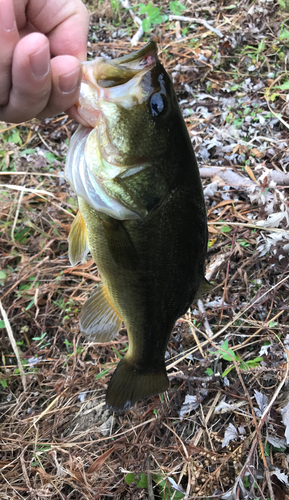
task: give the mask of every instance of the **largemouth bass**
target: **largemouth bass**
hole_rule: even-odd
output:
[[[129,340],[128,351],[118,365],[109,383],[106,396],[107,406],[115,410],[129,409],[137,400],[164,392],[169,386],[164,357],[168,341],[176,320],[186,312],[204,281],[204,266],[207,244],[207,226],[203,192],[197,164],[187,129],[180,110],[171,80],[158,59],[156,43],[151,42],[142,49],[129,55],[112,60],[101,58],[83,64],[83,77],[77,111],[88,126],[80,126],[72,138],[65,169],[65,175],[78,197],[79,211],[69,234],[69,255],[72,266],[82,261],[89,249],[102,277],[102,283],[85,303],[80,316],[80,330],[90,341],[103,342],[112,340],[125,321]]]

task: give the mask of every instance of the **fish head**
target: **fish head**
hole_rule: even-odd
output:
[[[167,192],[167,182],[155,167],[157,163],[161,164],[164,157],[168,156],[174,140],[175,117],[179,110],[176,96],[170,79],[157,57],[157,47],[155,42],[150,42],[143,48],[129,55],[111,60],[99,57],[92,61],[83,63],[83,76],[77,110],[82,122],[86,122],[88,127],[81,127],[72,139],[66,163],[66,176],[77,194],[86,200],[91,207],[120,219],[132,219],[145,216],[157,204],[162,200]]]
[[[175,99],[175,95],[169,78],[157,57],[157,47],[155,42],[150,42],[142,49],[129,55],[112,60],[101,58],[83,64],[83,77],[78,107],[78,113],[93,128],[98,127],[98,139],[102,157],[109,160],[114,160],[125,168],[131,164],[135,166],[138,163],[163,154],[167,148],[171,131],[170,122],[172,118],[172,110]]]

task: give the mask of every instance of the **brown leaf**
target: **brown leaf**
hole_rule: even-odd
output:
[[[250,167],[246,165],[245,168],[245,170],[251,179],[257,184],[257,181],[251,168]]]
[[[109,450],[108,450],[105,452],[95,460],[91,466],[88,471],[88,473],[92,473],[100,470],[103,465],[107,459],[111,454],[114,450],[115,448],[114,446]]]
[[[251,151],[257,158],[259,158],[263,157],[264,153],[260,151],[256,148],[252,148]]]

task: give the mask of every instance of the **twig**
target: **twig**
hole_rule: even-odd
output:
[[[152,474],[150,470],[151,466],[150,461],[150,457],[148,457],[146,462],[147,472],[148,493],[148,500],[155,500],[152,481]]]
[[[11,232],[11,240],[14,242],[12,243],[16,243],[15,241],[14,234],[16,226],[17,223],[20,210],[21,204],[23,198],[24,192],[24,190],[20,192],[19,199],[18,199],[16,211],[12,227]]]
[[[44,139],[39,131],[38,131],[37,135],[38,135],[41,140],[41,141],[45,146],[54,156],[58,157],[58,153],[57,153],[54,151],[53,150],[47,143]]]
[[[213,376],[203,377],[198,377],[187,375],[186,375],[179,373],[170,373],[172,374],[168,374],[168,376],[170,380],[174,378],[179,379],[177,380],[191,381],[195,381],[193,382],[199,381],[197,382],[207,383],[216,381],[221,375],[219,374],[214,374]]]
[[[224,289],[222,299],[221,313],[220,316],[219,325],[221,324],[223,316],[225,299],[227,286],[228,279],[230,266],[230,261],[233,254],[234,246],[235,245],[236,237],[238,226],[236,226],[234,232],[233,238],[232,238],[230,255],[228,259],[227,266],[225,281],[224,285]]]
[[[27,172],[23,171],[9,172],[5,171],[7,172],[0,172],[0,175],[10,175],[8,176],[15,175],[26,175],[39,176],[44,177],[42,176],[53,177],[64,178],[64,174],[63,173],[55,174],[51,173],[35,172]]]
[[[218,29],[211,26],[207,21],[203,19],[197,18],[188,17],[184,16],[170,15],[169,18],[170,21],[174,20],[178,21],[182,21],[190,23],[196,23],[201,24],[209,30],[221,38],[223,37],[223,36],[222,32]]]
[[[203,178],[210,178],[216,176],[220,177],[224,182],[233,186],[238,187],[245,187],[256,186],[256,184],[250,179],[244,177],[234,172],[231,168],[217,167],[212,166],[212,167],[200,167],[200,176]],[[285,186],[289,186],[289,174],[272,170],[269,174],[271,179],[277,184]]]
[[[136,25],[140,26],[139,27],[138,31],[135,33],[131,40],[131,45],[133,46],[137,45],[139,41],[142,37],[144,32],[142,26],[142,20],[137,16],[135,14],[129,2],[129,0],[120,0],[123,7],[128,10],[132,18]]]
[[[207,425],[214,411],[220,397],[221,393],[219,390],[215,397],[213,403],[210,408],[204,422],[207,427]],[[201,438],[203,433],[203,429],[201,427],[198,432],[196,436],[192,439],[192,443],[194,446],[198,446],[198,444]]]
[[[7,188],[25,192],[25,191],[30,192],[37,195],[41,196],[45,195],[53,197],[55,197],[55,195],[50,192],[44,190],[40,190],[28,188],[24,186],[21,186],[9,184],[0,184],[0,191],[2,187],[3,188]]]
[[[26,377],[21,361],[18,348],[16,342],[14,338],[13,332],[7,315],[2,305],[2,303],[0,300],[0,309],[4,322],[8,335],[12,348],[16,357],[19,371],[21,378],[24,391],[26,391],[27,387]]]
[[[213,331],[212,331],[208,321],[204,305],[201,299],[199,299],[197,303],[198,305],[199,310],[202,315],[203,320],[204,324],[205,330],[209,338],[211,338],[213,335]]]

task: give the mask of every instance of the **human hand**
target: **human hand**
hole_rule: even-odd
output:
[[[87,37],[89,21],[88,12],[81,0],[0,0],[0,121],[19,123],[35,117],[42,118],[55,115],[65,110],[74,114],[74,105],[77,101],[82,72],[80,61],[86,60]]]

